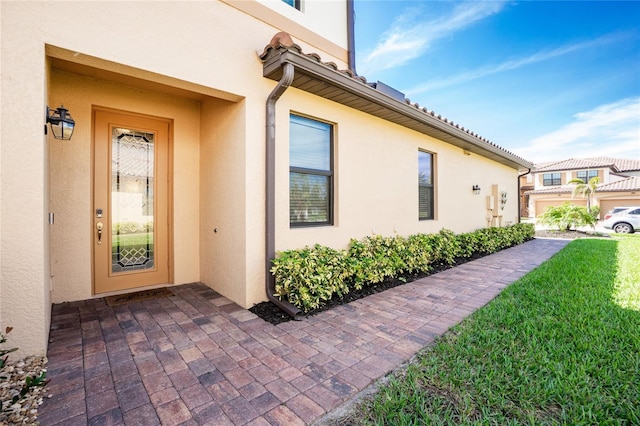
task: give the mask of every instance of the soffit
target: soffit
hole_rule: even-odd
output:
[[[334,63],[322,63],[318,55],[304,55],[298,46],[281,47],[267,47],[261,57],[264,61],[263,76],[278,81],[282,76],[282,68],[285,63],[294,64],[295,72],[291,86],[400,125],[430,136],[515,169],[528,169],[533,167],[532,163],[504,149],[458,125],[408,101],[400,101],[369,86],[364,78],[354,76],[351,71],[339,71]]]
[[[242,97],[237,95],[198,84],[110,61],[72,51],[54,46],[46,45],[46,53],[52,68],[98,79],[117,83],[132,87],[155,91],[194,100],[202,100],[208,98],[217,98],[235,102],[242,101]]]

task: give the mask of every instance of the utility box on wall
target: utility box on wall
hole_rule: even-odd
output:
[[[502,222],[503,212],[505,206],[508,199],[508,195],[506,191],[500,191],[499,184],[492,184],[492,191],[490,196],[487,196],[487,218],[488,226],[495,226],[499,227],[502,226]]]
[[[487,210],[491,212],[494,210],[495,199],[496,198],[490,195],[486,197],[487,201]]]
[[[492,198],[494,202],[493,203],[493,213],[494,217],[501,217],[504,206],[501,202],[501,198],[500,194],[499,185],[495,184],[493,185],[492,186]]]

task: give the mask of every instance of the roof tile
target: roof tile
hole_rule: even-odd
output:
[[[303,52],[300,46],[292,42],[289,34],[282,32],[276,34],[272,39],[270,43],[265,47],[263,52],[259,55],[260,59],[264,61],[269,57],[272,51],[282,49],[295,51],[300,54],[314,59],[318,62],[334,70],[350,77],[367,85],[367,78],[355,74],[352,70],[339,70],[337,65],[332,62],[322,62],[319,54],[315,53],[311,53],[307,54]],[[456,124],[452,121],[424,107],[420,107],[419,103],[412,103],[406,96],[404,100],[408,105],[411,105],[420,110],[426,115],[430,115],[447,124],[454,128],[465,132],[470,135],[487,144],[497,148],[502,151],[520,160],[525,163],[529,163],[529,161],[477,134]]]
[[[640,190],[640,177],[636,176],[632,176],[625,179],[618,181],[598,185],[597,191],[601,192],[618,191],[633,191]]]
[[[640,177],[636,176],[632,176],[625,179],[613,182],[600,184],[597,185],[596,193],[601,192],[637,191],[640,191]],[[537,194],[553,194],[572,193],[575,187],[575,184],[566,184],[566,185],[547,188],[537,190],[527,191],[524,193],[528,195]]]
[[[564,170],[571,170],[593,168],[602,168],[609,167],[615,172],[621,172],[636,171],[640,170],[640,160],[630,159],[624,159],[609,157],[594,157],[592,158],[575,158],[559,161],[536,164],[535,172],[557,171]]]

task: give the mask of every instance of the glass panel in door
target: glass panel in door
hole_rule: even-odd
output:
[[[150,269],[154,269],[154,134],[124,128],[114,127],[112,131],[111,185],[112,257],[111,272],[116,273]]]

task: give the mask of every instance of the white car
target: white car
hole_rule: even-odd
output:
[[[606,220],[610,218],[611,216],[620,212],[628,209],[630,207],[615,207],[608,212],[607,212],[605,216],[604,215],[604,220]]]
[[[602,224],[603,227],[607,229],[612,229],[617,233],[632,233],[640,229],[640,206],[630,206],[632,207],[618,208],[613,209],[611,214],[607,214]]]

